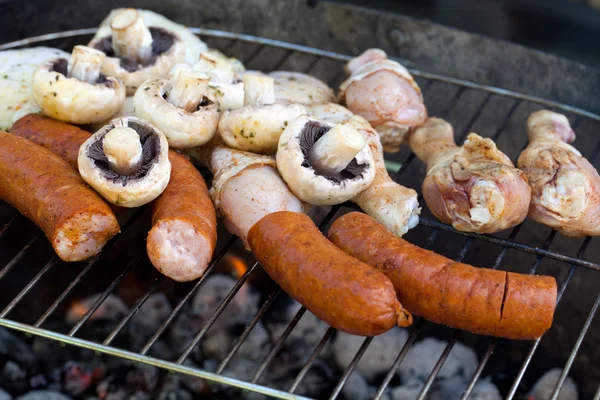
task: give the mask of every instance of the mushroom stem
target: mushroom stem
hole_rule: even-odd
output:
[[[80,45],[74,46],[74,48],[68,63],[67,70],[67,77],[94,84],[99,79],[102,65],[106,57],[105,53],[90,47]]]
[[[275,103],[274,78],[267,76],[255,74],[246,74],[243,76],[244,90],[244,105],[263,105]]]
[[[102,140],[102,144],[103,150],[108,159],[109,167],[114,171],[121,175],[131,175],[138,171],[142,165],[143,155],[142,147],[139,135],[134,129],[124,126],[120,126],[114,128],[107,133]]]
[[[336,125],[323,135],[312,147],[308,153],[308,160],[310,164],[317,173],[325,175],[332,175],[337,174],[344,170],[352,160],[365,146],[366,142],[361,133],[351,127],[339,124],[341,125]]]
[[[206,73],[217,80],[221,82],[229,83],[233,81],[235,77],[235,72],[232,65],[226,60],[216,55],[204,52],[206,53],[201,53],[199,61],[194,64],[193,69],[202,72]]]
[[[180,70],[175,77],[170,90],[167,95],[167,101],[176,106],[190,112],[196,111],[203,98],[203,96],[210,80],[210,77],[206,74],[195,71]]]
[[[143,64],[152,57],[152,37],[150,31],[146,26],[141,15],[135,9],[127,8],[115,14],[110,23],[112,34],[112,47],[116,55],[123,58],[128,58]]]

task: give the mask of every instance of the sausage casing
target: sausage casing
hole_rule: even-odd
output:
[[[153,265],[163,274],[177,281],[188,281],[201,277],[211,260],[217,239],[216,223],[216,213],[207,188],[203,178],[196,168],[183,156],[170,149],[169,158],[171,165],[171,175],[169,183],[161,195],[151,203],[152,217],[152,228],[148,235],[147,242],[147,253]]]
[[[42,229],[48,238],[59,257],[65,261],[80,261],[97,254],[108,240],[120,231],[118,223],[112,211],[102,198],[86,185],[77,172],[59,157],[50,151],[28,140],[0,131],[0,198],[13,206]]]
[[[336,219],[329,231],[329,239],[345,252],[383,272],[392,282],[401,302],[411,312],[433,322],[443,324],[475,333],[514,339],[535,339],[541,336],[552,324],[557,294],[556,280],[552,277],[529,275],[475,267],[453,261],[445,257],[413,245],[395,236],[370,217],[361,213],[353,212]]]
[[[392,283],[384,275],[341,251],[324,237],[309,217],[303,214],[286,211],[271,213],[259,220],[249,231],[248,241],[254,255],[269,275],[274,280],[292,297],[325,322],[338,329],[351,334],[370,336],[382,333],[396,325],[407,326],[412,323],[412,318],[397,300]]]
[[[76,126],[41,115],[37,114],[29,114],[17,120],[11,129],[11,133],[29,140],[53,152],[69,163],[75,170],[79,170],[77,161],[80,147],[92,134]]]

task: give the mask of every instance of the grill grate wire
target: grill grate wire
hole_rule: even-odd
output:
[[[9,314],[32,289],[60,261],[54,255],[0,313],[0,325],[82,347],[257,392],[280,398],[298,399],[303,397],[293,394],[302,380],[335,332],[334,328],[329,327],[297,375],[287,392],[273,389],[259,384],[261,378],[289,335],[307,310],[301,307],[271,349],[249,383],[223,376],[223,372],[232,358],[281,292],[280,287],[273,290],[266,298],[237,341],[214,373],[188,367],[183,364],[191,353],[247,280],[260,266],[256,261],[241,277],[175,362],[153,358],[147,355],[152,347],[174,320],[185,305],[238,240],[232,235],[216,254],[204,276],[193,285],[139,352],[110,347],[114,340],[140,308],[166,278],[157,274],[148,289],[101,344],[77,338],[76,334],[130,271],[147,258],[143,249],[139,249],[122,271],[106,288],[90,308],[66,335],[41,328],[48,319],[124,235],[121,234],[106,245],[102,253],[92,258],[61,294],[32,326],[8,318]],[[466,93],[472,91],[480,92],[485,95],[456,137],[460,144],[495,98],[511,98],[513,102],[491,138],[496,141],[505,133],[517,109],[525,103],[533,103],[576,115],[572,125],[575,130],[584,118],[600,121],[600,116],[568,106],[516,93],[410,69],[416,77],[423,80],[421,86],[426,98],[440,84],[456,87],[456,91],[438,114],[444,119],[457,108],[457,104]],[[431,230],[423,246],[430,249],[441,232],[449,232],[467,237],[455,260],[462,262],[474,243],[485,242],[502,247],[492,266],[499,269],[509,250],[529,253],[537,256],[529,272],[536,273],[544,258],[568,264],[568,273],[560,285],[558,303],[579,266],[600,271],[600,264],[582,260],[591,238],[584,239],[575,258],[549,249],[557,235],[552,229],[540,248],[516,241],[522,225],[514,227],[506,238],[455,231],[451,226],[423,217],[420,225]],[[300,72],[310,73],[326,60],[342,63],[350,58],[344,55],[271,40],[213,30],[193,29],[196,33],[210,40],[227,41],[221,48],[226,54],[239,46],[257,46],[254,50],[240,58],[247,65],[251,65],[265,49],[277,49],[285,52],[281,58],[269,66],[270,70],[280,69],[294,58],[308,59],[308,64]],[[374,399],[381,398],[403,360],[428,322],[417,318],[408,338],[378,389]],[[585,322],[565,364],[562,375],[554,390],[552,399],[556,399],[600,304],[600,293],[591,308]],[[42,36],[2,45],[0,49],[42,43],[50,40],[74,38],[94,33],[93,28]],[[462,332],[454,329],[451,338],[435,365],[419,396],[423,400]],[[336,399],[373,339],[366,337],[362,344],[330,395],[331,399]],[[500,340],[492,337],[461,399],[468,398]],[[533,343],[514,379],[507,398],[512,400],[542,338]],[[11,269],[20,262],[42,235],[38,231],[0,271],[1,280]],[[410,151],[393,177],[399,182],[416,158]],[[320,225],[321,230],[327,226],[342,208],[353,207],[345,205],[332,207]],[[122,226],[123,234],[136,223],[144,210],[140,208]],[[0,230],[0,240],[14,228],[19,219],[15,215]],[[337,72],[325,80],[334,88],[344,77]],[[600,142],[589,159],[592,163],[600,152]],[[600,399],[600,387],[595,397]]]

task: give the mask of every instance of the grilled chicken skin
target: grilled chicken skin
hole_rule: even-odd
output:
[[[527,121],[527,132],[529,139],[529,145],[521,154],[517,163],[518,167],[524,171],[529,181],[532,191],[532,200],[529,212],[530,217],[536,221],[556,229],[566,235],[576,237],[588,235],[600,235],[600,178],[595,168],[570,144],[575,138],[575,134],[565,116],[548,110],[540,110],[530,115]]]
[[[410,146],[418,158],[427,164],[427,174],[422,187],[423,196],[432,213],[443,222],[451,224],[456,230],[481,233],[491,233],[503,230],[521,223],[527,215],[531,194],[530,188],[523,172],[514,167],[509,158],[498,149],[492,140],[483,138],[473,132],[469,134],[463,146],[459,147],[455,144],[452,126],[447,122],[438,118],[429,118],[426,123],[414,131],[409,138]]]

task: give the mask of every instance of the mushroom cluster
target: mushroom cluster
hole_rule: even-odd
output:
[[[373,155],[362,134],[349,125],[339,124],[335,125],[306,116],[301,116],[292,121],[284,131],[280,138],[276,157],[278,170],[294,194],[303,201],[316,205],[329,205],[338,204],[350,199],[367,188],[373,181],[375,174]]]
[[[83,179],[109,202],[124,207],[137,207],[148,203],[160,195],[164,190],[169,182],[171,167],[168,157],[168,141],[162,132],[147,122],[139,118],[131,117],[115,119],[98,131],[82,144],[79,151],[78,162],[79,171]]]
[[[102,29],[103,36],[97,35],[88,45],[105,53],[107,57],[104,61],[102,70],[106,75],[117,77],[126,85],[127,95],[133,95],[139,86],[148,79],[166,77],[174,65],[185,60],[186,56],[186,46],[179,33],[167,27],[147,26],[143,15],[135,9],[128,8],[115,11],[109,17],[110,32]]]
[[[303,73],[286,71],[274,71],[268,74],[268,75],[274,78],[275,92],[275,96],[276,102],[285,104],[289,103],[310,104],[314,104],[330,102],[334,102],[336,98],[332,89],[324,82],[312,76]]]
[[[78,124],[90,124],[105,121],[120,110],[125,98],[125,89],[122,83],[116,78],[102,74],[101,69],[106,56],[103,52],[84,46],[75,46],[70,58],[55,58],[42,63],[36,70],[33,76],[33,97],[45,115],[63,121]]]

